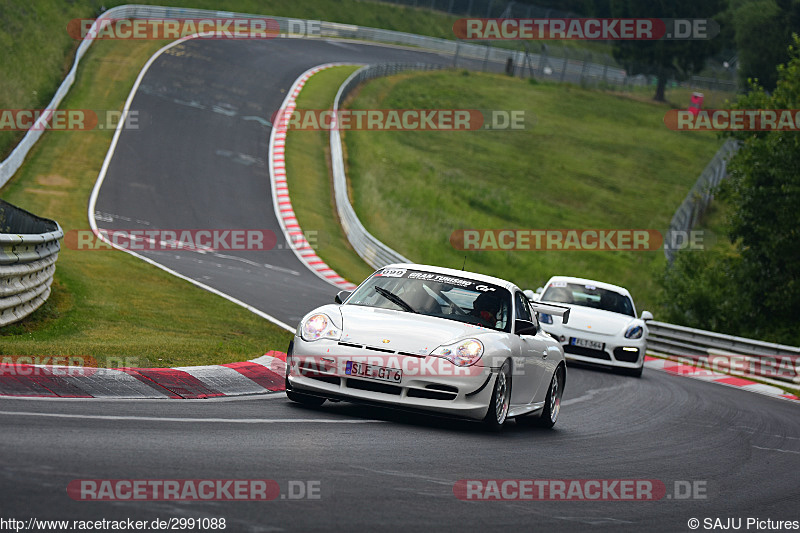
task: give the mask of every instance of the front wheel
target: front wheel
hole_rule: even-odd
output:
[[[511,377],[510,365],[507,360],[501,368],[497,376],[488,410],[484,420],[486,427],[492,430],[499,430],[505,422],[507,417],[510,403],[512,382]]]

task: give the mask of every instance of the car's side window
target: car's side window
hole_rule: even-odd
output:
[[[520,320],[533,321],[527,299],[522,292],[517,291],[515,294],[515,318]]]

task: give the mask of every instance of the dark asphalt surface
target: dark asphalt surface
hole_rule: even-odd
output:
[[[374,63],[379,62],[421,62],[450,65],[453,60],[436,54],[359,43],[295,39],[278,39],[270,41],[192,40],[163,53],[149,69],[130,107],[138,113],[138,129],[123,130],[96,203],[98,227],[117,230],[264,229],[276,232],[280,249],[265,251],[227,251],[220,254],[201,254],[196,252],[150,251],[142,253],[163,265],[243,301],[293,326],[312,308],[331,302],[338,289],[307,270],[283,241],[272,203],[268,164],[268,149],[272,118],[295,79],[311,67],[328,62]]]
[[[689,518],[799,520],[800,417],[795,403],[652,371],[637,379],[593,369],[570,367],[561,418],[554,430],[534,430],[511,424],[500,435],[485,432],[476,424],[344,404],[308,409],[289,403],[282,394],[225,400],[158,401],[48,400],[0,398],[0,518],[89,520],[112,519],[226,518],[227,531],[598,531],[686,531]],[[194,41],[163,55],[151,68],[133,104],[140,116],[140,129],[124,131],[97,203],[99,227],[125,229],[253,228],[278,230],[270,197],[267,157],[269,126],[249,116],[269,120],[294,78],[311,66],[330,61],[449,61],[436,55],[351,43],[278,39],[270,42]],[[308,310],[331,299],[336,289],[305,270],[289,250],[231,253],[229,258],[193,253],[145,253],[162,264],[234,296],[292,325]],[[274,479],[286,495],[291,481],[319,483],[320,499],[264,502],[80,502],[68,498],[66,484],[75,479],[256,479]],[[587,501],[463,502],[455,497],[452,486],[460,479],[649,479],[664,482],[669,497],[651,502]],[[675,483],[702,487],[704,499],[677,499]]]
[[[221,401],[40,401],[3,398],[0,402],[0,464],[3,517],[76,520],[226,517],[229,531],[593,531],[688,531],[688,518],[800,520],[800,487],[797,482],[800,448],[800,421],[797,404],[653,371],[638,379],[599,370],[570,367],[562,416],[554,430],[529,429],[511,423],[501,434],[487,433],[474,423],[419,416],[342,403],[311,410],[291,403],[280,392],[267,397]],[[67,497],[66,485],[74,479],[209,479],[272,479],[288,494],[289,481],[318,482],[319,500],[252,502],[77,502]],[[647,479],[664,481],[669,496],[675,494],[675,482],[693,482],[704,489],[706,499],[646,501],[462,502],[452,492],[456,480],[473,479]],[[121,417],[110,421],[91,416]]]

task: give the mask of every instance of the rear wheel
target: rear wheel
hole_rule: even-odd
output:
[[[545,401],[545,405],[540,417],[537,421],[537,425],[548,428],[552,428],[557,421],[560,411],[561,399],[563,392],[563,381],[561,368],[557,368],[550,383]]]
[[[497,376],[488,410],[484,420],[486,427],[493,430],[498,430],[502,427],[506,420],[510,403],[512,379],[511,378],[510,364],[507,360],[501,368]]]

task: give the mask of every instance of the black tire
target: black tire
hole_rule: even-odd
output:
[[[542,411],[541,416],[535,419],[536,425],[547,428],[552,428],[557,421],[560,411],[561,398],[563,394],[563,370],[558,366],[550,382],[545,400],[545,405]]]
[[[318,407],[322,405],[326,400],[325,398],[303,394],[292,390],[286,389],[286,395],[290,400],[300,404],[312,407]]]
[[[630,376],[636,377],[638,378],[642,376],[643,370],[643,365],[641,366],[636,368],[630,369],[626,369],[626,374]]]
[[[512,386],[510,363],[506,360],[500,370],[495,381],[489,406],[487,413],[483,421],[488,430],[499,431],[505,423],[510,405],[510,401]]]

